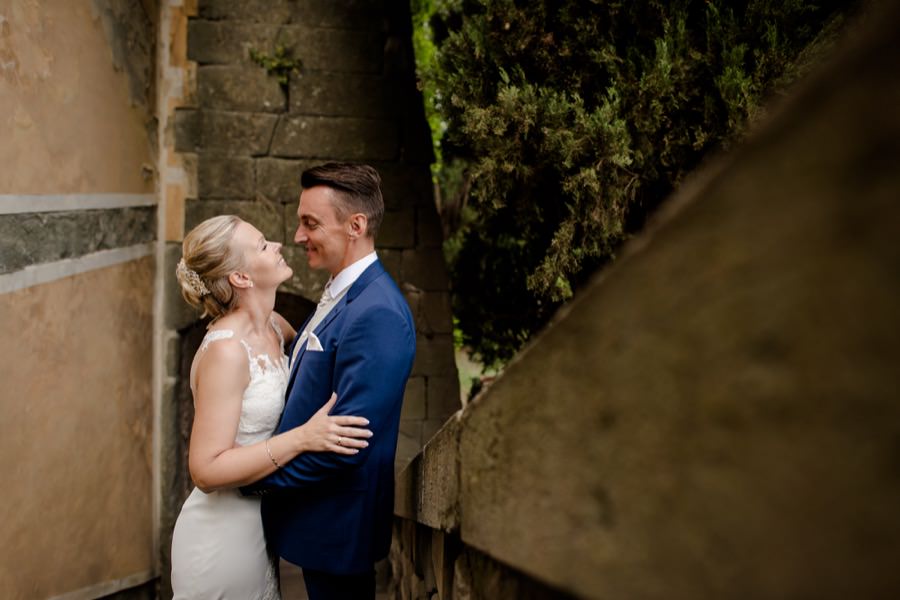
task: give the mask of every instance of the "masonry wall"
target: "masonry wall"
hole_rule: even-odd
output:
[[[156,216],[154,188],[153,69],[155,46],[155,3],[129,3],[82,0],[0,4],[0,341],[0,478],[4,483],[0,529],[0,596],[7,598],[44,598],[70,593],[90,598],[143,584],[156,576],[152,430],[152,313]]]
[[[825,68],[802,86],[737,150],[702,169],[669,204],[654,224],[567,306],[485,393],[442,429],[400,477],[393,553],[397,598],[820,598],[894,598],[900,594],[900,482],[898,478],[900,325],[900,145],[899,8],[879,2],[865,29],[858,30]]]
[[[161,178],[165,193],[166,240],[162,346],[166,348],[162,401],[163,559],[166,563],[166,539],[190,485],[185,468],[186,425],[191,419],[190,397],[183,376],[197,340],[198,320],[181,298],[173,275],[184,233],[209,216],[234,213],[257,226],[269,239],[286,244],[283,253],[295,276],[281,288],[276,307],[298,326],[318,301],[328,274],[308,270],[304,251],[293,244],[302,170],[332,160],[369,163],[382,173],[386,215],[376,244],[379,258],[402,289],[412,309],[417,325],[417,357],[405,396],[397,458],[399,470],[460,406],[458,380],[454,361],[448,278],[441,249],[442,233],[433,200],[429,163],[434,159],[422,99],[416,87],[409,4],[402,0],[335,2],[327,0],[204,0],[168,3],[163,12],[164,69],[160,81],[163,91]],[[279,58],[297,68],[284,71],[284,82],[252,56]]]

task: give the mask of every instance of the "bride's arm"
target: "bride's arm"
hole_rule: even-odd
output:
[[[328,451],[347,455],[354,454],[367,445],[364,438],[370,437],[372,433],[362,427],[369,423],[362,417],[331,416],[327,414],[334,402],[334,398],[305,424],[275,436],[264,442],[241,447],[234,444],[240,418],[243,393],[249,382],[246,352],[236,340],[213,343],[198,360],[195,373],[195,413],[189,449],[189,470],[196,486],[206,493],[219,489],[239,487],[255,481],[277,470],[275,462],[282,466],[302,452],[321,452]]]

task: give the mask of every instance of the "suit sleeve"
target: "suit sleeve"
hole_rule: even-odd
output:
[[[245,493],[275,488],[302,488],[326,479],[344,470],[356,467],[364,463],[375,444],[391,442],[379,439],[379,435],[390,429],[387,422],[398,414],[398,408],[393,405],[402,399],[414,354],[415,334],[404,315],[386,307],[376,307],[365,312],[351,324],[338,345],[334,378],[338,399],[331,415],[351,415],[365,417],[373,434],[369,447],[352,456],[328,452],[306,453],[299,455],[281,469],[245,489]]]

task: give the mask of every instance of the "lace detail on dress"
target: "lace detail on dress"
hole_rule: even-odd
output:
[[[198,351],[198,353],[205,352],[211,342],[225,339],[229,339],[233,337],[234,333],[232,330],[211,330],[206,334]]]
[[[254,354],[251,346],[244,339],[238,340],[247,352],[250,379],[243,395],[241,414],[235,441],[238,445],[249,445],[271,437],[277,427],[284,404],[284,396],[289,375],[287,358],[282,349],[277,360],[273,361],[268,354]],[[233,330],[212,330],[207,333],[198,351],[198,356],[205,352],[210,343],[220,340],[234,338]],[[273,320],[272,325],[281,340],[281,333]],[[191,377],[193,388],[193,367]]]

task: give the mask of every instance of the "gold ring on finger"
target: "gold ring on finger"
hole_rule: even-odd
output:
[[[342,437],[340,436],[338,436],[337,445],[341,446],[342,444]]]

